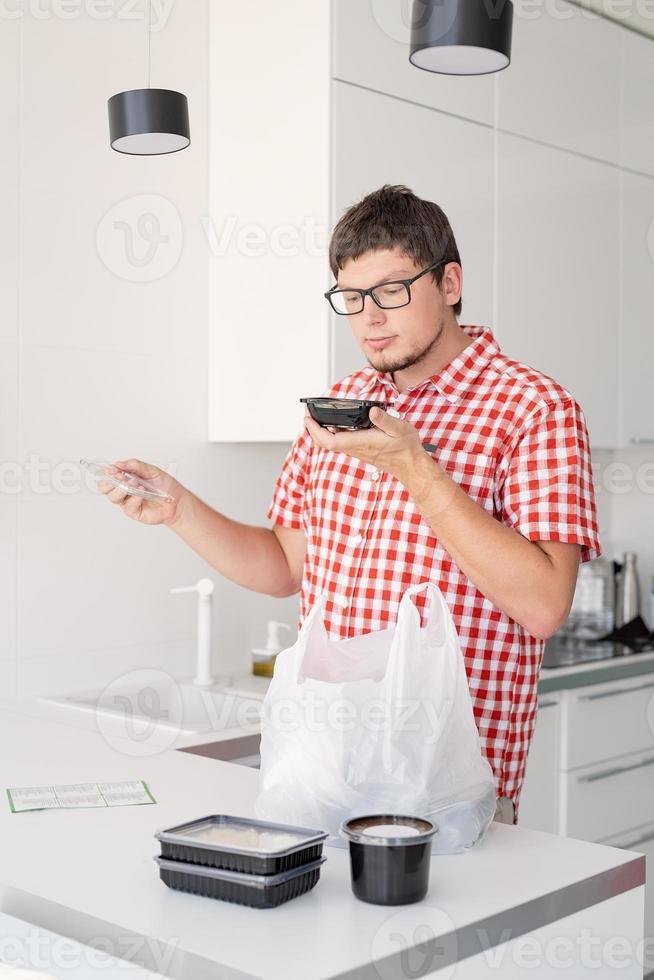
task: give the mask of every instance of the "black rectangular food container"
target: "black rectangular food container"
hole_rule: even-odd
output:
[[[353,430],[371,428],[372,423],[369,417],[370,408],[374,407],[387,408],[389,403],[383,401],[349,398],[303,397],[299,402],[306,403],[310,414],[322,427],[330,426],[340,429]]]
[[[274,908],[311,890],[319,880],[321,865],[325,862],[325,858],[277,875],[256,875],[200,866],[154,856],[155,860],[159,866],[160,878],[169,888],[256,908]]]
[[[323,843],[329,834],[323,831],[222,814],[206,816],[159,832],[155,836],[160,844],[162,858],[221,869],[258,875],[273,875],[292,870],[318,860],[322,854]]]

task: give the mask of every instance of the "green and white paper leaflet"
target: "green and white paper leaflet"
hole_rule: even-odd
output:
[[[68,784],[46,786],[8,788],[6,792],[12,812],[22,812],[36,810],[68,808],[88,808],[150,804],[156,801],[144,780],[128,780],[126,781]]]

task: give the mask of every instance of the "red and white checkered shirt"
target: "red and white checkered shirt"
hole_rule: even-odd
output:
[[[395,625],[401,597],[409,586],[428,580],[437,583],[451,612],[463,652],[475,717],[483,748],[495,774],[497,795],[518,799],[536,715],[538,679],[544,644],[485,598],[445,550],[401,483],[394,476],[349,456],[317,447],[303,424],[276,482],[268,518],[281,526],[304,529],[307,538],[299,626],[319,595],[325,592],[325,626],[331,639],[346,638]],[[369,366],[346,377],[323,394],[329,397],[352,397],[387,401],[390,412],[416,426],[422,441],[437,446],[436,461],[481,507],[528,539],[579,543],[583,562],[600,555],[588,435],[582,410],[568,391],[548,376],[504,356],[488,327],[460,325],[473,341],[439,373],[400,393],[389,376]],[[414,596],[423,626],[426,593]]]

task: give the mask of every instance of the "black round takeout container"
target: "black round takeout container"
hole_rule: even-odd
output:
[[[385,410],[388,403],[381,401],[344,398],[304,397],[299,400],[307,405],[310,415],[323,427],[330,426],[334,428],[352,430],[372,427],[372,423],[369,417],[371,407],[379,407]]]
[[[421,901],[428,892],[432,840],[438,831],[437,826],[427,819],[409,816],[383,814],[354,817],[342,823],[340,833],[349,843],[352,888],[356,897],[365,902],[382,905],[401,905]],[[403,833],[411,836],[395,836]]]

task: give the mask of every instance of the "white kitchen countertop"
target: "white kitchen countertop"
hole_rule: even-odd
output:
[[[645,876],[643,855],[494,823],[484,841],[469,854],[432,858],[430,893],[424,902],[398,910],[361,903],[351,893],[347,850],[326,847],[320,881],[311,892],[273,910],[256,910],[170,890],[157,878],[155,831],[184,820],[219,812],[252,815],[258,771],[166,748],[156,754],[138,756],[138,747],[116,736],[106,740],[98,733],[22,713],[26,703],[5,704],[0,714],[0,742],[3,746],[2,787],[143,778],[148,784],[158,804],[132,807],[11,813],[6,801],[0,804],[3,855],[0,864],[1,911],[85,943],[101,936],[109,953],[131,959],[133,944],[139,949],[135,962],[173,977],[279,980],[324,980],[378,975],[370,965],[373,961],[392,972],[399,928],[410,946],[419,942],[426,921],[437,938],[456,935],[459,950],[471,949],[481,932],[492,946],[506,928],[520,935],[640,886]]]
[[[642,676],[654,672],[654,652],[646,652],[599,660],[584,662],[568,666],[541,668],[538,687],[539,693],[551,692],[632,677]]]

